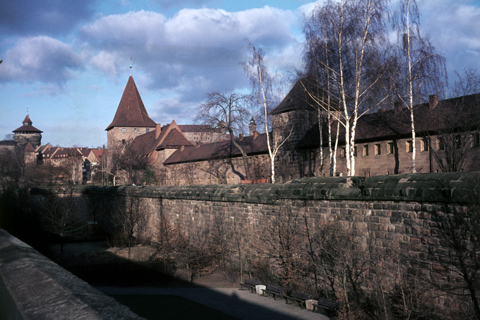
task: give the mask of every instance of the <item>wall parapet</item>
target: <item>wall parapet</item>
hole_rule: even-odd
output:
[[[96,290],[88,284],[45,257],[31,247],[14,237],[4,230],[0,229],[0,319],[143,319],[112,298]]]
[[[115,187],[99,186],[78,186],[75,193],[105,195],[112,194],[148,198],[197,200],[201,201],[238,202],[268,204],[274,204],[284,199],[295,200],[346,200],[369,201],[407,201],[453,203],[472,203],[478,200],[480,192],[480,172],[456,173],[413,174],[382,176],[376,176],[367,178],[359,177],[329,177],[296,179],[284,184],[221,185],[173,186],[119,186]],[[62,193],[59,189],[51,191]]]

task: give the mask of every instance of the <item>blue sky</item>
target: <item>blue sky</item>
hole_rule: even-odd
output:
[[[0,67],[0,139],[21,125],[21,121],[29,113],[34,126],[44,131],[42,142],[68,147],[77,146],[97,147],[106,144],[106,128],[113,118],[127,80],[131,71],[151,119],[166,125],[173,120],[180,124],[192,123],[196,107],[203,102],[207,93],[215,91],[247,90],[248,81],[239,63],[245,60],[247,52],[246,39],[265,50],[267,65],[274,71],[289,73],[302,68],[302,33],[303,13],[311,10],[316,3],[304,0],[275,1],[235,0],[161,0],[60,1],[56,0],[3,0],[0,4],[0,59],[4,60]],[[480,69],[480,2],[469,0],[419,0],[423,30],[428,34],[439,52],[446,57],[450,81],[454,81],[453,71],[469,67]]]

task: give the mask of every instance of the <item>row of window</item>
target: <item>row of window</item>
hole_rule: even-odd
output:
[[[459,135],[453,136],[449,139],[453,139],[453,143],[456,148],[460,148],[462,145],[462,143],[470,143],[470,147],[480,147],[480,133],[475,133],[470,135],[470,141],[461,141],[469,138]],[[447,138],[443,137],[439,137],[436,141],[436,150],[445,150],[446,142]],[[420,152],[428,151],[429,145],[428,139],[425,138],[420,140]],[[373,145],[373,149],[374,155],[382,155],[382,143],[378,143]],[[386,148],[386,154],[395,154],[395,146],[393,142],[388,142]],[[413,145],[412,140],[407,140],[405,146],[405,151],[409,153],[413,152]],[[369,156],[370,154],[369,144],[362,145],[362,156]],[[341,156],[345,158],[345,148],[342,148],[341,152]],[[355,145],[354,150],[354,156],[357,156],[357,148]]]
[[[139,131],[139,129],[138,128],[134,128],[134,133],[138,133]],[[122,128],[122,133],[126,133],[126,128]],[[150,132],[149,131],[149,128],[146,128],[146,133]]]

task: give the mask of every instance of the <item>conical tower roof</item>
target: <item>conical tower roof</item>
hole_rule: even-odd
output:
[[[107,131],[115,127],[155,127],[156,123],[149,117],[142,100],[132,76],[130,76],[113,120],[111,124],[106,129]]]
[[[40,133],[44,132],[32,126],[32,122],[28,114],[23,121],[22,124],[24,124],[20,127],[12,131],[15,133]]]

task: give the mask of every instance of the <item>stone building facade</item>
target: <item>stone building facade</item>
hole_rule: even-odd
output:
[[[480,151],[480,94],[440,101],[432,95],[429,102],[414,106],[416,136],[415,143],[411,140],[410,111],[397,104],[390,109],[368,113],[359,118],[356,131],[355,151],[355,176],[367,176],[412,173],[413,144],[415,146],[416,172],[429,173],[448,171],[475,171],[479,169]],[[200,125],[178,125],[173,121],[163,127],[149,118],[132,77],[130,77],[113,121],[107,128],[110,156],[114,155],[116,147],[124,145],[126,141],[133,141],[136,152],[147,156],[158,177],[159,183],[168,185],[221,183],[234,184],[255,180],[270,180],[270,162],[265,134],[258,134],[254,120],[249,123],[249,136],[236,138],[247,150],[249,167],[253,167],[248,178],[239,152],[233,145],[224,129]],[[312,176],[330,176],[328,125],[332,133],[332,141],[338,134],[338,147],[336,153],[336,165],[334,175],[346,175],[345,134],[342,125],[337,133],[337,121],[333,120],[327,123],[325,113],[317,108],[309,92],[311,84],[304,79],[299,79],[281,103],[270,112],[272,119],[271,143],[273,148],[282,145],[275,159],[275,181],[287,182],[293,179]]]
[[[217,128],[206,125],[179,125],[174,121],[166,125],[157,124],[149,117],[132,76],[130,76],[113,120],[106,130],[108,139],[109,171],[113,170],[115,166],[113,162],[116,156],[126,152],[129,147],[136,156],[144,156],[148,161],[149,166],[154,169],[158,183],[169,185],[230,183],[239,183],[252,177],[246,177],[242,158],[240,152],[233,146],[230,136],[220,124]],[[258,168],[260,164],[265,164],[264,157],[258,155],[266,153],[266,139],[253,130],[254,135],[247,137],[237,137],[239,144],[243,146],[249,155],[249,161],[257,179],[268,177],[263,170]],[[126,174],[115,173],[126,182]],[[249,125],[253,129],[254,122]]]

